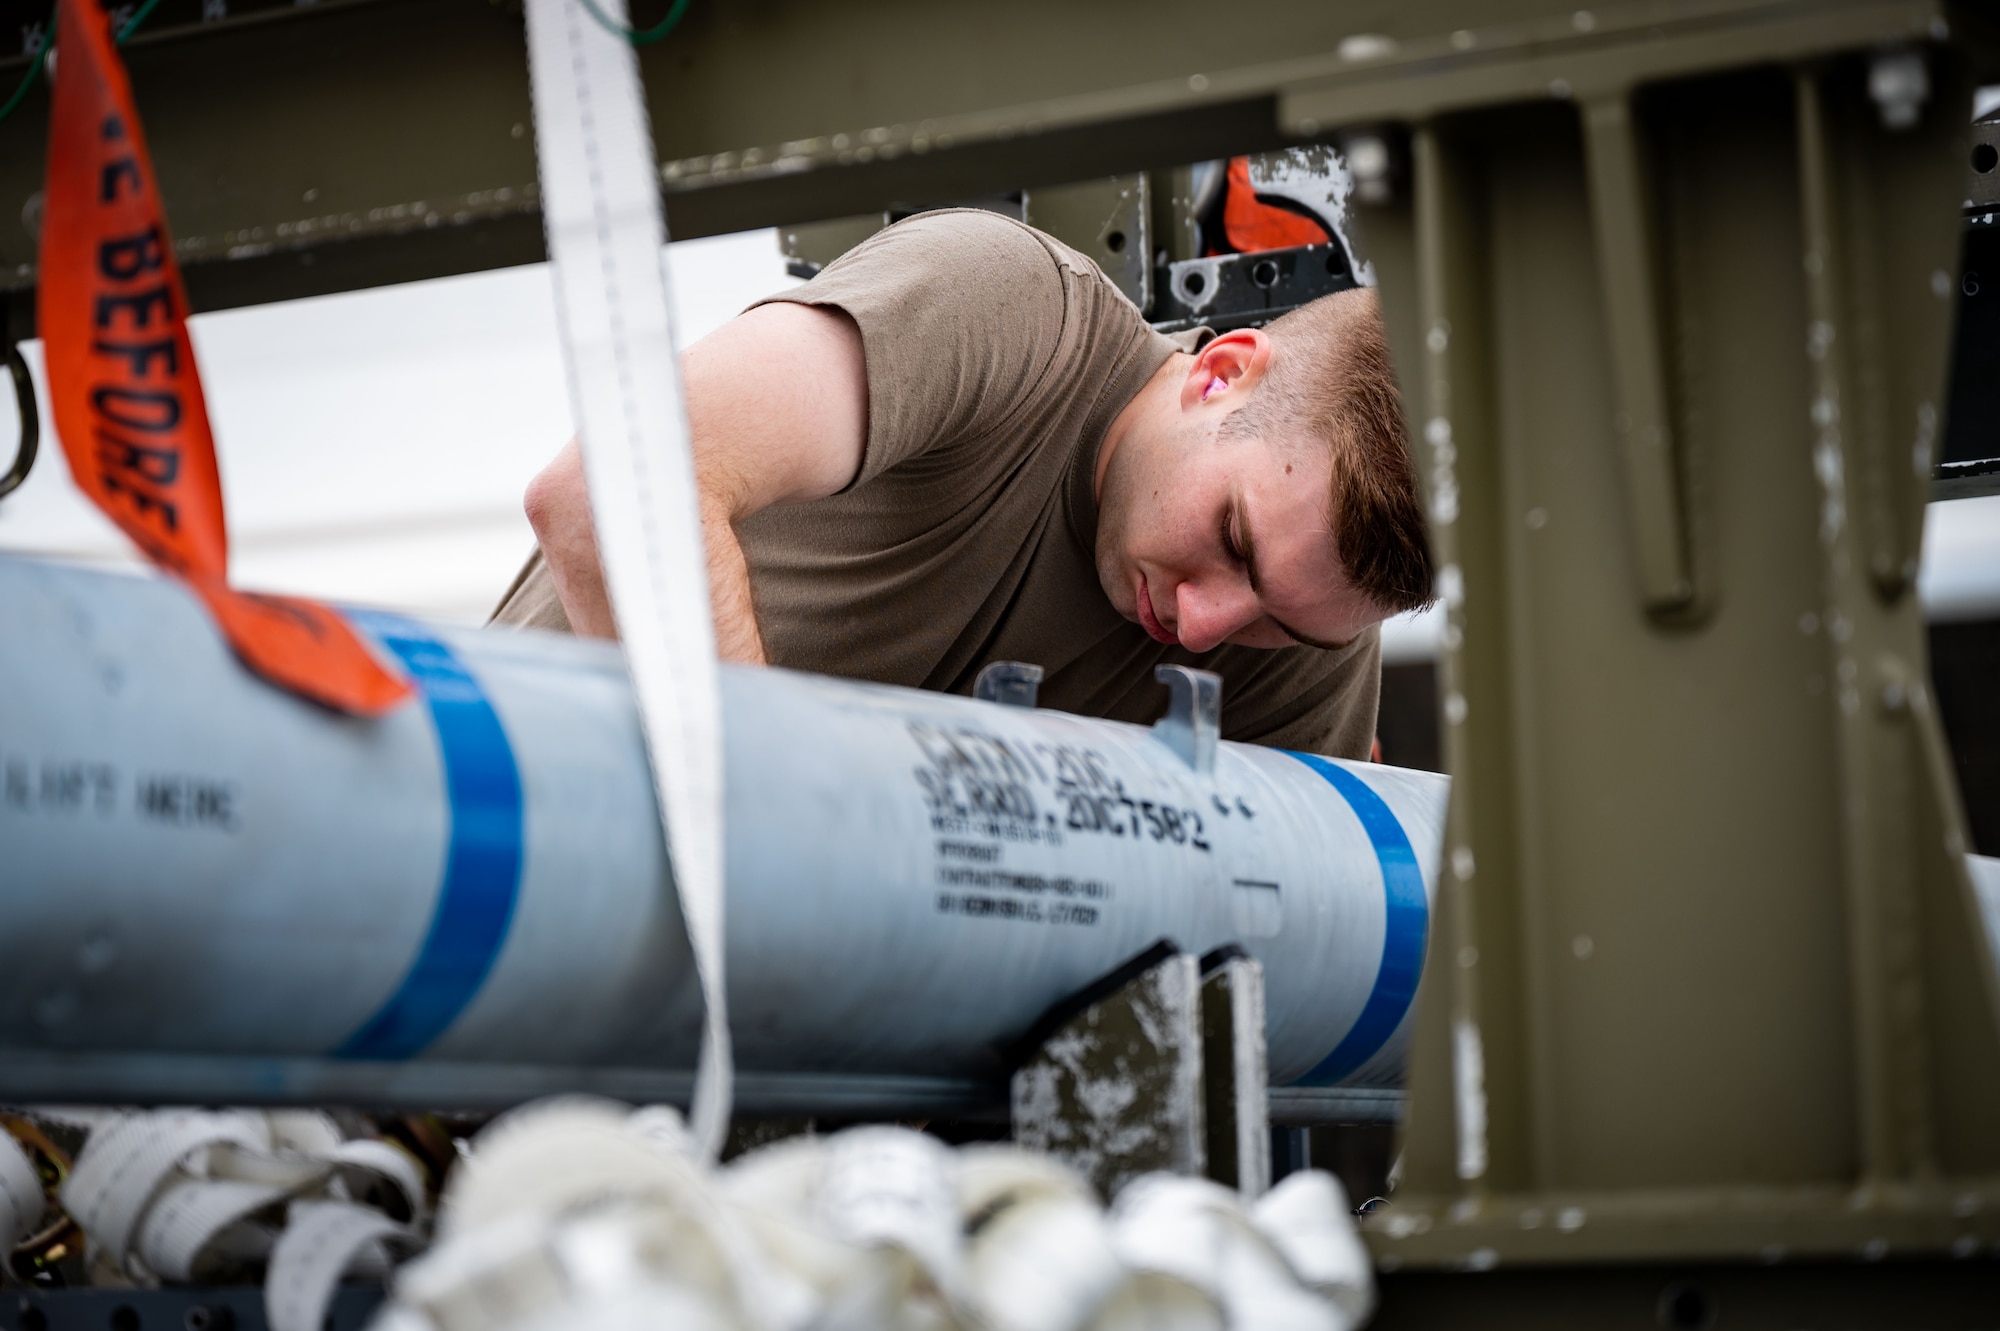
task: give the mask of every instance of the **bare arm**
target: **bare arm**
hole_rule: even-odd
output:
[[[766,659],[751,597],[746,563],[734,524],[766,507],[827,497],[849,484],[860,469],[867,428],[867,384],[861,337],[851,318],[836,310],[782,303],[759,307],[733,320],[682,353],[682,371],[701,505],[718,649],[721,659],[762,664]],[[530,484],[524,503],[570,624],[580,635],[617,636],[599,563],[578,444],[573,439]]]

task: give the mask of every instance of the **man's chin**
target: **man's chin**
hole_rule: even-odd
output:
[[[1132,623],[1140,623],[1133,597],[1132,585],[1126,580],[1125,571],[1114,564],[1100,559],[1096,566],[1101,590],[1113,610],[1121,617]]]

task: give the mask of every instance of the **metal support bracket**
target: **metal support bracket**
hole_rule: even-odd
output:
[[[1198,960],[1164,940],[1050,1011],[1030,1034],[1009,1086],[1012,1133],[1016,1144],[1052,1155],[1079,1170],[1109,1199],[1127,1182],[1150,1171],[1202,1174],[1206,1165],[1201,998]]]
[[[1039,684],[1044,676],[1043,667],[1034,664],[1012,661],[995,661],[983,667],[975,679],[974,696],[978,700],[1031,709],[1036,706]]]
[[[1169,687],[1171,693],[1168,713],[1153,725],[1153,734],[1197,772],[1206,775],[1213,772],[1220,733],[1219,719],[1221,680],[1218,674],[1185,666],[1164,664],[1155,667],[1155,679]]]
[[[1262,964],[1232,944],[1203,957],[1200,995],[1207,1176],[1239,1190],[1247,1199],[1259,1196],[1270,1187],[1272,1167],[1267,1098],[1268,1081]]]
[[[1204,1175],[1253,1197],[1269,1189],[1271,1173],[1262,965],[1232,944],[1196,960],[1163,940],[1046,1013],[1023,1042],[1010,1087],[1011,1130],[1017,1144],[1053,1155],[1083,1172],[1107,1198],[1140,1174],[1157,1171]]]

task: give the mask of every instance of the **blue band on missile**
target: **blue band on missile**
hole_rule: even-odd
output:
[[[518,770],[506,732],[477,681],[449,649],[410,620],[378,613],[350,612],[350,617],[403,662],[428,705],[440,747],[449,804],[449,838],[443,878],[428,933],[409,973],[382,1007],[332,1054],[336,1058],[381,1060],[411,1058],[444,1033],[480,990],[504,943],[515,908],[523,859],[523,798]]]
[[[1387,906],[1383,950],[1375,982],[1358,1018],[1334,1049],[1295,1084],[1314,1086],[1332,1086],[1347,1078],[1374,1056],[1400,1025],[1415,996],[1425,952],[1428,924],[1428,901],[1423,877],[1411,842],[1385,800],[1357,776],[1329,760],[1313,755],[1286,751],[1326,779],[1342,795],[1358,817],[1371,842],[1382,872]]]

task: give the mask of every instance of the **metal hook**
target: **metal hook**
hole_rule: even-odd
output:
[[[20,437],[15,459],[4,475],[0,475],[0,498],[4,498],[20,486],[27,478],[37,457],[39,442],[39,421],[33,384],[27,365],[17,344],[8,348],[7,364],[13,383],[20,421]]]
[[[1221,677],[1214,673],[1180,665],[1157,664],[1154,678],[1170,688],[1169,712],[1152,727],[1154,736],[1181,757],[1193,770],[1204,775],[1213,773],[1220,734],[1219,720]]]
[[[978,699],[1017,707],[1034,708],[1037,700],[1038,686],[1044,675],[1042,666],[1023,662],[999,661],[984,666],[976,678],[974,696]]]

